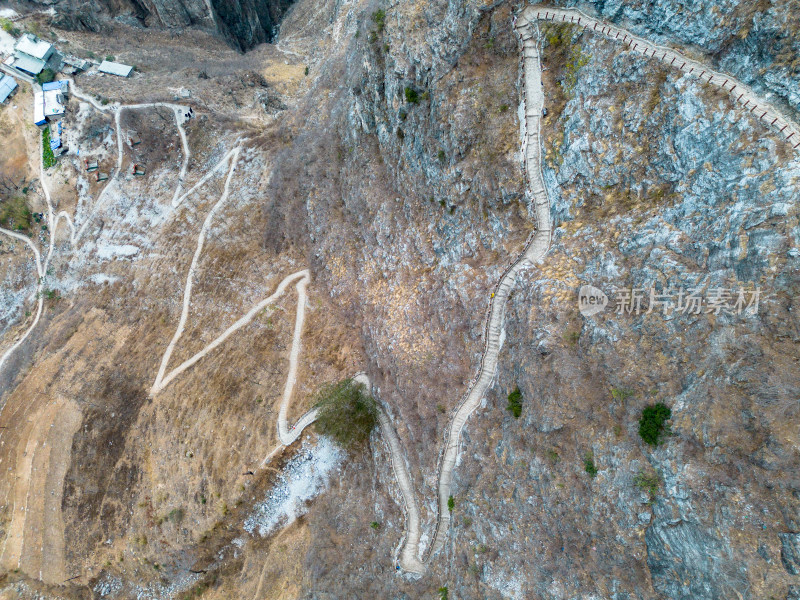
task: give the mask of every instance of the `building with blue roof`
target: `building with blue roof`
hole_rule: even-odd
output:
[[[18,86],[16,80],[12,77],[8,75],[3,74],[0,78],[0,103],[4,102],[14,91]]]

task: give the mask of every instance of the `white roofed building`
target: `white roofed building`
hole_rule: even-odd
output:
[[[98,67],[99,71],[123,77],[128,77],[134,67],[118,63],[104,60]]]
[[[42,126],[46,124],[45,111],[45,105],[44,92],[38,91],[34,93],[34,111],[33,116],[34,124],[38,126]]]
[[[55,48],[49,43],[41,40],[30,34],[27,33],[22,35],[16,43],[14,55],[10,59],[4,62],[8,65],[33,75],[39,74],[46,66],[48,61],[53,54]]]
[[[45,41],[41,40],[30,34],[26,33],[20,37],[15,46],[15,51],[20,52],[41,60],[47,61],[54,51],[53,45]]]

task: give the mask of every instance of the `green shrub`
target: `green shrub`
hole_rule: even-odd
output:
[[[378,32],[383,32],[385,26],[386,14],[385,10],[381,9],[372,14],[372,18],[378,28]]]
[[[649,474],[645,471],[641,471],[635,476],[634,481],[635,485],[641,490],[647,492],[651,503],[654,501],[661,482],[660,478],[656,473]]]
[[[611,392],[613,400],[623,402],[630,397],[634,396],[633,390],[621,388],[612,388]]]
[[[309,75],[309,68],[307,65],[304,70],[304,73],[306,76]]]
[[[41,71],[36,77],[36,81],[40,84],[48,83],[53,81],[55,77],[55,72],[47,67]]]
[[[439,600],[448,600],[448,588],[447,586],[443,586],[438,589],[439,596]]]
[[[371,522],[370,526],[373,530],[377,530],[380,529],[380,523],[376,521],[372,521],[374,522]]]
[[[407,103],[415,104],[419,104],[419,96],[418,92],[411,87],[407,86],[404,91],[405,97]]]
[[[594,462],[593,452],[589,451],[591,452],[587,452],[584,458],[584,467],[586,472],[593,478],[598,474],[598,470]]]
[[[448,511],[452,513],[454,509],[455,505],[455,501],[453,496],[451,494],[448,499],[447,505],[448,507]]]
[[[167,517],[168,520],[173,523],[178,523],[182,522],[185,516],[185,512],[183,508],[176,508],[171,510]]]
[[[106,56],[105,60],[111,62],[115,61],[115,57],[113,55],[109,55],[107,56]]]
[[[352,379],[346,379],[338,383],[325,385],[318,394],[316,404],[318,411],[315,427],[320,434],[330,436],[337,443],[346,449],[357,449],[366,444],[373,429],[377,425],[378,410],[376,402],[366,391],[364,385],[356,382]]]
[[[18,28],[14,26],[13,22],[7,18],[0,18],[0,27],[7,33],[17,38],[21,33],[21,32]]]
[[[655,447],[660,443],[662,437],[665,432],[665,422],[671,418],[671,410],[661,402],[654,405],[650,406],[644,408],[639,423],[639,433],[642,439],[649,445]]]
[[[444,150],[439,150],[438,154],[437,152],[437,157],[440,162],[443,163],[444,163],[446,158],[446,154]]]
[[[50,146],[50,132],[49,127],[45,127],[42,132],[43,150],[43,160],[44,168],[50,168],[56,164],[56,160],[52,149]]]
[[[515,418],[519,418],[521,416],[522,408],[522,395],[520,390],[517,386],[508,396],[508,400],[507,409],[512,413]]]

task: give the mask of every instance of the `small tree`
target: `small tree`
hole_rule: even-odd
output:
[[[650,474],[643,470],[635,476],[634,481],[635,485],[642,491],[646,491],[649,497],[649,503],[655,502],[654,501],[661,482],[660,477],[656,474]]]
[[[36,77],[37,82],[40,84],[48,83],[53,81],[55,77],[54,71],[48,68],[41,71]]]
[[[438,589],[439,596],[439,600],[448,600],[448,588],[447,586],[443,586]]]
[[[451,514],[453,512],[455,504],[454,497],[450,495],[447,502],[448,510]]]
[[[376,23],[379,32],[383,32],[385,25],[386,14],[385,10],[381,9],[372,14],[373,21]]]
[[[598,470],[594,462],[593,452],[589,451],[591,452],[587,452],[584,458],[584,463],[585,471],[593,478],[598,474]]]
[[[649,445],[654,447],[658,445],[665,431],[665,422],[671,418],[671,410],[661,402],[644,408],[639,423],[639,433],[642,439]]]
[[[407,86],[404,91],[406,102],[412,104],[419,104],[419,95],[417,91],[412,88]]]
[[[338,383],[323,386],[317,397],[317,403],[318,413],[315,425],[318,433],[332,437],[339,445],[351,450],[358,449],[366,444],[373,429],[377,423],[378,410],[375,400],[367,393],[364,385],[356,382],[352,379],[346,379]]]
[[[518,386],[508,396],[508,400],[507,409],[512,413],[515,418],[519,418],[521,416],[522,408],[522,395]]]

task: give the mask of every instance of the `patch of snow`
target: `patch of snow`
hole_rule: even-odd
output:
[[[270,490],[266,499],[255,507],[254,513],[245,520],[244,527],[249,533],[267,536],[278,528],[288,526],[306,511],[306,504],[324,489],[332,472],[338,468],[344,457],[343,452],[328,438],[320,437],[316,446],[304,442],[301,452],[290,461],[279,478],[276,486]]]
[[[5,18],[12,19],[17,17],[19,15],[16,11],[11,8],[0,8],[0,17]]]

